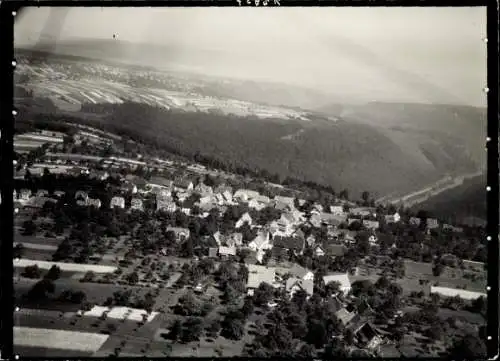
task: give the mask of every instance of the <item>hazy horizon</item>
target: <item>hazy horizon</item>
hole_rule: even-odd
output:
[[[464,8],[270,8],[42,8],[28,7],[20,15],[15,26],[15,45],[22,47],[36,46],[39,42],[52,43],[57,54],[57,45],[76,39],[113,39],[113,35],[126,42],[127,50],[120,60],[155,66],[162,65],[163,58],[154,60],[151,54],[137,54],[133,44],[145,43],[176,48],[175,54],[169,53],[166,62],[210,75],[297,85],[356,102],[373,101],[454,104],[486,107],[486,97],[482,90],[486,84],[486,45],[481,39],[486,36],[486,7]]]

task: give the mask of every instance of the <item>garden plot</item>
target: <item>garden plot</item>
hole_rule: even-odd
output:
[[[31,266],[35,264],[42,269],[49,269],[55,265],[59,267],[62,271],[77,272],[86,272],[91,271],[95,273],[112,273],[118,268],[113,266],[94,265],[82,264],[70,263],[54,262],[34,260],[24,259],[17,259],[13,262],[15,267],[24,267]]]
[[[126,307],[113,307],[113,308],[98,306],[94,306],[90,311],[82,312],[80,311],[79,313],[85,316],[97,317],[101,317],[106,312],[107,318],[140,322],[143,320],[143,315],[148,316],[146,322],[150,322],[160,313],[156,312],[149,314],[145,310]]]
[[[47,347],[48,344],[52,348],[66,350],[89,352],[96,352],[104,343],[108,339],[109,335],[93,333],[47,329],[24,327],[20,327],[14,326],[14,344],[18,346],[41,347]]]

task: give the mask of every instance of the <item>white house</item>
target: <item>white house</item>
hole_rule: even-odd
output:
[[[136,210],[143,211],[143,201],[141,199],[137,198],[133,198],[131,201],[131,209]]]
[[[97,199],[88,198],[86,203],[87,203],[88,206],[92,206],[98,208],[98,209],[101,208],[102,203],[101,200],[96,198]]]
[[[287,274],[288,272],[292,277],[303,280],[314,280],[314,273],[311,271],[299,265],[295,264],[288,270]]]
[[[294,277],[287,279],[285,288],[291,298],[297,291],[301,290],[305,291],[309,297],[313,295],[314,287],[314,281],[309,279],[301,279],[293,278]]]
[[[339,216],[343,216],[346,215],[346,214],[342,205],[335,205],[330,207],[330,212],[335,215]]]
[[[249,190],[243,189],[239,189],[234,193],[233,198],[237,199],[241,201],[246,202],[259,196],[259,193],[256,191]]]
[[[169,232],[173,232],[177,241],[182,241],[190,237],[190,231],[188,228],[176,227],[167,227],[166,231]]]
[[[110,204],[110,208],[116,208],[114,207],[123,208],[121,209],[125,208],[125,199],[122,197],[116,196],[112,198]]]
[[[247,266],[249,272],[248,275],[247,287],[248,295],[253,295],[254,291],[259,287],[261,283],[266,283],[276,288],[276,269],[273,267],[269,267],[250,264],[245,265]]]
[[[379,228],[379,223],[378,221],[368,220],[363,220],[363,225],[368,229],[375,230]]]
[[[340,290],[345,294],[349,293],[351,289],[351,283],[350,281],[347,273],[343,273],[339,274],[330,274],[323,277],[323,281],[325,285],[325,286],[332,282],[339,282],[340,284]]]
[[[378,241],[378,238],[374,235],[373,234],[369,236],[368,240],[370,245],[373,246],[377,245]]]
[[[277,202],[283,203],[287,205],[293,209],[294,207],[294,199],[293,197],[279,196],[275,196],[274,199]]]
[[[247,212],[243,214],[237,222],[236,221],[235,228],[237,229],[243,226],[243,224],[247,223],[250,225],[252,225],[252,221],[253,221],[249,213]]]
[[[248,244],[248,248],[252,250],[253,251],[260,251],[273,248],[272,247],[272,245],[270,241],[269,232],[265,231],[259,231],[257,236]]]
[[[395,223],[399,222],[401,218],[398,212],[395,213],[391,215],[386,215],[385,218],[385,222],[389,224],[390,223]]]
[[[276,221],[273,221],[270,226],[271,230],[272,230],[273,234],[283,236],[291,236],[294,232],[294,225],[296,222],[296,220],[292,213],[283,213],[280,218]]]
[[[313,250],[313,254],[317,257],[321,257],[325,255],[326,253],[324,249],[321,245],[316,245]]]
[[[43,190],[38,190],[38,192],[36,194],[37,197],[47,197],[49,194],[50,193],[46,190],[45,190],[41,189]]]
[[[83,191],[77,191],[75,194],[75,199],[77,200],[81,199],[82,200],[86,203],[89,197],[87,193]]]

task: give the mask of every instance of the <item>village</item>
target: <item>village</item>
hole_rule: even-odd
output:
[[[374,204],[367,193],[354,201],[345,193],[316,196],[319,192],[305,192],[228,174],[199,164],[190,164],[177,158],[165,159],[149,153],[146,146],[91,127],[67,123],[68,132],[36,129],[15,136],[15,229],[14,252],[16,306],[15,315],[15,346],[18,354],[43,352],[47,355],[58,356],[46,349],[46,339],[65,332],[65,342],[50,348],[75,352],[74,356],[219,356],[390,357],[441,356],[482,352],[486,302],[486,246],[483,229],[446,223],[421,211],[415,214],[401,206]],[[474,336],[474,351],[468,348]]]

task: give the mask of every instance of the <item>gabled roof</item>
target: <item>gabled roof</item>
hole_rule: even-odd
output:
[[[236,255],[236,247],[230,247],[220,246],[218,251],[220,255]]]
[[[347,250],[345,246],[340,244],[327,243],[323,245],[322,246],[323,251],[330,256],[343,256],[346,252]]]
[[[325,285],[326,285],[332,282],[339,282],[341,288],[349,288],[351,287],[351,283],[350,281],[347,273],[340,273],[335,274],[331,274],[323,276],[323,281]]]
[[[267,283],[271,285],[275,282],[275,267],[270,267],[248,264],[247,263],[247,267],[249,271],[248,277],[247,288],[256,288],[262,283]]]
[[[346,308],[342,308],[336,312],[335,315],[342,323],[345,326],[351,322],[356,315],[354,312],[348,312]]]
[[[309,295],[313,295],[314,287],[314,281],[312,280],[306,280],[294,278],[292,277],[293,278],[289,278],[286,282],[286,292],[290,292],[293,287],[297,286],[303,290]]]
[[[307,269],[297,264],[295,264],[288,270],[288,274],[289,273],[294,277],[301,279],[307,275],[310,271]]]

